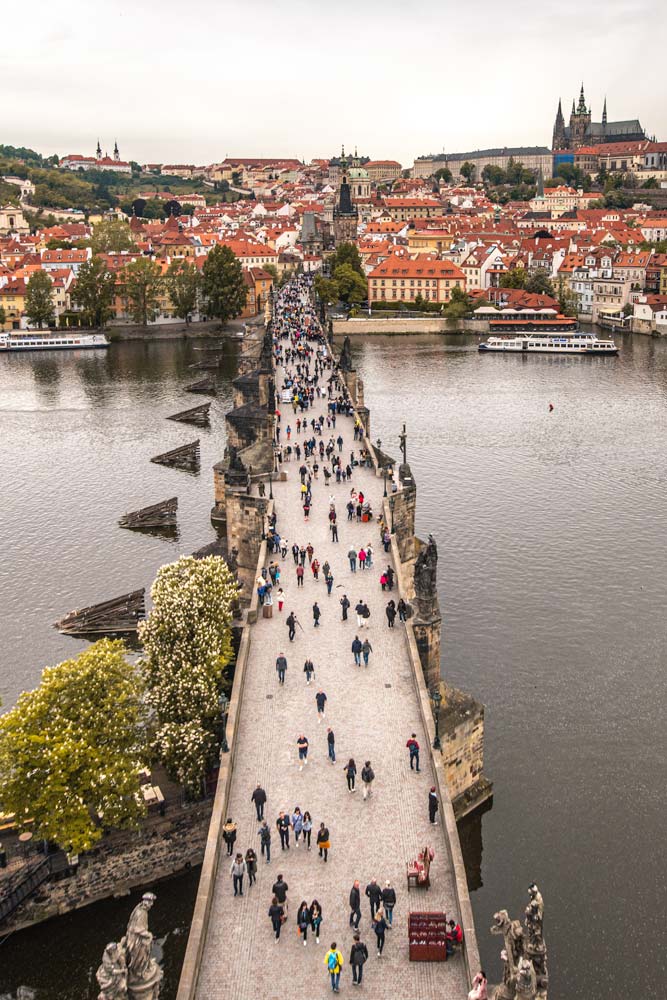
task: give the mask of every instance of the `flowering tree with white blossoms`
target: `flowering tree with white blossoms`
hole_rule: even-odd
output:
[[[139,771],[148,758],[141,679],[126,658],[126,647],[122,641],[102,639],[81,652],[77,657],[44,670],[39,688],[21,694],[15,707],[0,717],[0,811],[16,814],[18,826],[31,817],[36,836],[58,843],[65,851],[80,852],[90,849],[102,836],[105,828],[134,827],[146,810],[141,796]]]
[[[233,657],[231,637],[232,608],[238,596],[238,584],[224,560],[216,555],[201,559],[182,557],[177,562],[161,567],[151,590],[153,607],[146,621],[139,626],[139,633],[144,649],[141,665],[156,723],[154,748],[172,776],[194,794],[199,791],[206,767],[211,761],[215,742],[213,736],[214,728],[220,717],[219,699],[224,687],[225,669]]]

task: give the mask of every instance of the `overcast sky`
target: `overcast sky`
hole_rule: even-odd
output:
[[[423,1],[412,4],[395,0],[236,0],[131,0],[31,0],[29,22],[5,17],[6,37],[0,69],[0,143],[30,146],[43,153],[93,153],[98,138],[110,153],[117,137],[122,157],[143,162],[211,163],[228,155],[330,157],[345,143],[374,158],[394,158],[409,166],[416,155],[499,146],[549,144],[559,95],[567,117],[582,80],[596,121],[606,93],[610,120],[638,117],[648,132],[667,140],[667,100],[662,68],[667,40],[667,4],[660,0],[561,0],[553,5],[524,0]]]

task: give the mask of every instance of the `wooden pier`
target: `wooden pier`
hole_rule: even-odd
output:
[[[145,588],[84,608],[72,611],[61,620],[54,623],[54,627],[63,634],[75,636],[97,636],[136,633],[139,620],[145,618]]]
[[[192,383],[184,387],[184,391],[192,393],[196,393],[214,395],[218,394],[215,381],[212,377],[207,377]]]
[[[197,440],[186,445],[180,446],[165,453],[160,454],[150,459],[152,463],[165,465],[169,467],[176,468],[193,473],[198,473],[200,469],[200,443],[198,438]]]
[[[174,497],[142,509],[124,514],[118,521],[120,527],[134,530],[157,529],[175,529],[177,522],[178,499]]]
[[[209,412],[212,403],[208,402],[185,410],[169,416],[166,419],[192,424],[202,427],[206,427],[210,425]]]

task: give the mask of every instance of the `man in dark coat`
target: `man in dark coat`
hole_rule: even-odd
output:
[[[357,879],[353,884],[349,897],[350,912],[349,925],[357,931],[361,917],[360,898],[360,884]]]
[[[255,805],[258,822],[264,819],[264,806],[267,800],[267,796],[265,790],[258,783],[251,797],[251,801],[253,801]]]

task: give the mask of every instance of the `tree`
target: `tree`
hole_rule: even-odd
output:
[[[208,306],[209,313],[219,319],[222,324],[239,315],[243,310],[247,297],[247,289],[244,282],[241,264],[229,246],[217,245],[209,252],[202,269],[202,290]]]
[[[72,293],[72,299],[82,310],[85,324],[94,327],[102,327],[113,314],[112,302],[114,298],[116,282],[115,275],[110,272],[102,258],[94,256],[80,267]]]
[[[107,828],[133,827],[145,810],[139,794],[140,784],[139,771],[145,760],[145,737],[140,678],[127,661],[123,641],[103,639],[86,648],[75,658],[44,670],[39,688],[21,694],[15,707],[0,717],[0,806],[5,813],[15,813],[19,825],[32,816],[37,837],[58,843],[63,849],[76,853],[90,849]]]
[[[434,175],[437,180],[441,180],[447,183],[451,183],[453,179],[453,176],[451,171],[448,167],[444,167],[437,170]]]
[[[470,183],[472,182],[476,169],[475,165],[469,161],[465,161],[460,169],[460,173],[462,177]]]
[[[339,290],[336,281],[318,274],[314,280],[315,289],[321,301],[326,304],[339,302]]]
[[[29,280],[25,300],[25,306],[28,317],[41,330],[44,324],[48,324],[54,320],[54,308],[51,295],[52,289],[52,281],[47,272],[41,270],[33,273]]]
[[[524,286],[525,290],[532,293],[540,294],[544,294],[554,297],[554,291],[553,285],[549,277],[541,267],[528,274]]]
[[[4,324],[6,323],[6,312],[4,308],[5,307],[0,306],[0,330],[4,328]]]
[[[576,294],[565,281],[563,276],[559,276],[557,283],[556,294],[558,301],[558,306],[559,312],[566,316],[570,316],[577,317],[579,309],[579,300]]]
[[[462,319],[472,311],[472,300],[465,290],[455,285],[451,292],[450,300],[445,310],[448,321],[454,322]]]
[[[644,181],[640,186],[644,189],[659,189],[659,183],[655,177],[651,177]]]
[[[510,288],[521,289],[525,288],[527,273],[523,266],[510,269],[501,275],[500,284],[500,288]]]
[[[155,750],[171,774],[194,795],[199,791],[206,766],[210,763],[216,725],[220,715],[219,698],[226,684],[225,671],[232,658],[231,628],[232,610],[238,596],[238,585],[224,560],[215,555],[201,559],[182,557],[176,562],[161,567],[151,590],[153,607],[147,619],[139,628],[144,650],[141,666],[148,690],[148,700],[155,713],[157,727],[154,742]]]
[[[112,219],[96,224],[91,241],[92,254],[109,253],[119,253],[125,250],[133,249],[135,245],[132,233],[128,223],[121,220]]]
[[[365,275],[359,251],[355,243],[348,242],[344,242],[339,244],[334,253],[328,261],[330,270],[332,274],[339,265],[348,264],[355,271],[365,279]]]
[[[270,274],[273,280],[274,284],[278,285],[279,279],[279,274],[276,265],[269,263],[262,265],[263,270]]]
[[[133,200],[131,204],[132,210],[134,215],[138,217],[143,217],[144,210],[147,203],[145,198],[139,197]]]
[[[163,207],[163,211],[165,216],[177,216],[181,214],[181,205],[176,199],[172,199],[165,202]]]
[[[336,267],[333,273],[333,280],[338,290],[338,297],[348,304],[359,303],[367,300],[367,280],[356,271],[350,263],[343,263]]]
[[[198,294],[201,284],[201,277],[196,267],[187,260],[176,260],[171,263],[168,269],[166,277],[166,283],[169,296],[177,316],[184,319],[187,325],[190,321],[190,314],[196,310]]]
[[[135,323],[145,326],[156,318],[159,306],[159,297],[163,281],[160,266],[155,262],[147,258],[141,257],[126,265],[123,274],[123,280],[124,292],[127,297],[131,315]]]

